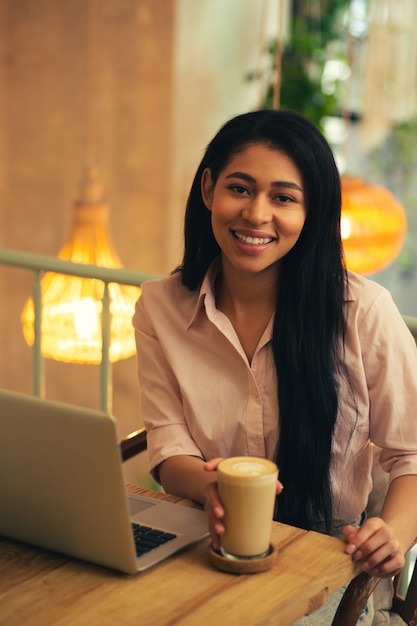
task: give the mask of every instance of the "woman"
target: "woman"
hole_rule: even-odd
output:
[[[304,118],[289,111],[260,111],[241,115],[226,123],[209,144],[192,184],[185,215],[185,250],[182,264],[169,278],[145,284],[134,316],[142,397],[143,419],[147,429],[151,472],[167,491],[205,504],[214,548],[218,546],[224,512],[217,493],[215,469],[219,458],[237,455],[263,456],[275,460],[281,472],[275,519],[298,526],[344,536],[347,550],[372,576],[391,577],[403,567],[405,552],[417,537],[417,351],[413,340],[386,289],[344,269],[340,231],[341,192],[339,175],[330,148],[320,132]],[[381,463],[390,476],[390,485],[381,516],[361,522],[371,487],[372,441],[383,449]]]

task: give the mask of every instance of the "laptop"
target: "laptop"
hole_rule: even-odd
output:
[[[208,536],[208,525],[204,511],[152,498],[127,493],[124,483],[115,418],[102,412],[6,390],[0,390],[0,535],[68,555],[130,574],[142,571],[160,562],[178,551]],[[134,532],[143,548],[136,550]]]

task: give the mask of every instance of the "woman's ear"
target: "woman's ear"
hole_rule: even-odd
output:
[[[208,210],[212,211],[211,210],[213,195],[213,183],[210,169],[206,168],[203,172],[201,179],[201,191],[203,200]]]

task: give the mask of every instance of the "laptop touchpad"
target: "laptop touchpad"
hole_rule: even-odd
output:
[[[135,515],[142,512],[151,507],[155,506],[153,503],[140,500],[132,498],[128,498],[129,504],[130,513],[131,515]]]

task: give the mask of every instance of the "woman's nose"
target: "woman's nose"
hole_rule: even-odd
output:
[[[245,205],[242,211],[242,215],[243,219],[250,223],[254,225],[259,225],[265,223],[270,222],[272,218],[271,208],[267,199],[260,197],[255,197],[249,202]]]

